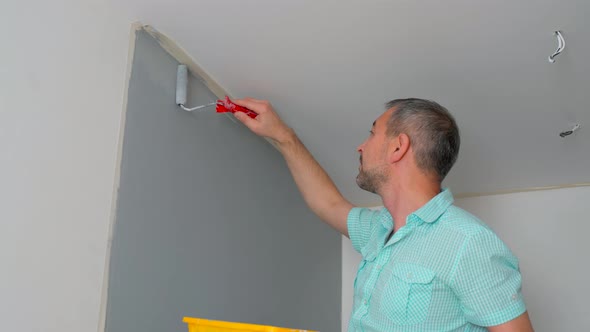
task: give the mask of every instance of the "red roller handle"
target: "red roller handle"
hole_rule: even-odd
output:
[[[238,112],[242,112],[246,113],[249,117],[254,118],[258,115],[257,113],[247,108],[241,106],[234,103],[226,96],[225,100],[219,100],[217,101],[216,112],[219,113],[231,112],[232,113]]]

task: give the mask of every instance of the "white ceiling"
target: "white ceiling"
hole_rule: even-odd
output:
[[[590,91],[590,25],[584,18],[590,11],[590,2],[586,0],[471,1],[467,0],[389,1],[246,1],[112,0],[133,19],[151,25],[177,42],[222,86],[234,96],[248,96],[270,100],[287,123],[292,126],[346,196],[359,205],[380,205],[379,197],[360,191],[355,182],[358,166],[357,146],[364,140],[374,119],[381,114],[385,102],[395,98],[416,97],[432,99],[447,107],[456,118],[462,134],[460,157],[445,183],[455,194],[486,193],[543,186],[590,182],[590,109],[586,98]],[[553,65],[546,59],[558,46],[553,32],[562,29],[567,47]],[[570,137],[560,138],[557,134],[575,122],[581,123],[582,128]]]

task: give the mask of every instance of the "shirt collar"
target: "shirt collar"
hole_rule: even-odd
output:
[[[417,217],[422,221],[428,223],[432,223],[439,219],[440,216],[453,204],[454,200],[452,193],[448,188],[444,188],[440,193],[420,208],[408,216],[408,220],[413,215]],[[387,209],[384,207],[381,211],[380,221],[385,228],[389,229],[393,227],[393,218]]]
[[[393,227],[393,218],[387,209],[388,208],[383,207],[381,210],[380,220],[382,225],[387,229],[392,229]]]
[[[453,196],[451,192],[448,188],[444,188],[438,195],[433,198],[427,203],[413,213],[416,216],[426,223],[432,223],[439,219],[440,216],[453,204],[454,200]]]

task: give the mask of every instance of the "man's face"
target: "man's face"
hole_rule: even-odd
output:
[[[373,193],[377,193],[381,185],[388,180],[386,155],[388,139],[386,135],[386,124],[391,114],[392,110],[388,110],[373,123],[369,136],[357,149],[360,155],[360,160],[359,173],[356,179],[357,185],[362,189]]]

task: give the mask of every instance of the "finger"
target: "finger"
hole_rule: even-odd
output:
[[[253,129],[253,127],[257,121],[256,120],[251,118],[243,112],[235,112],[234,115],[238,120],[248,127],[248,128]]]
[[[267,101],[254,99],[250,98],[245,98],[243,99],[239,99],[233,100],[234,103],[241,106],[245,107],[259,114],[265,113],[270,109],[269,104]]]
[[[238,105],[246,107],[253,110],[256,108],[260,107],[263,105],[262,100],[255,99],[251,98],[243,98],[239,99],[236,99],[232,101]]]

